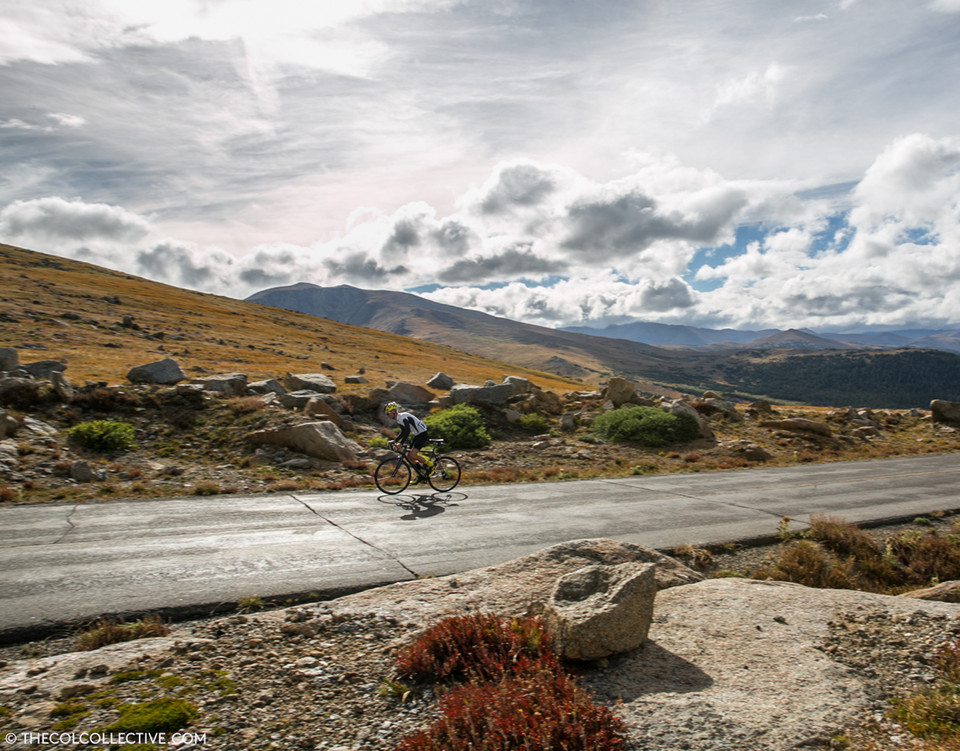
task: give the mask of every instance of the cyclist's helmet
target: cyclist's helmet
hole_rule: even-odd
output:
[[[384,413],[389,413],[394,412],[399,410],[399,405],[395,402],[391,401],[384,405]]]

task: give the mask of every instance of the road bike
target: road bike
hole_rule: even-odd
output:
[[[428,471],[424,468],[413,465],[406,456],[409,446],[405,444],[397,447],[397,455],[383,459],[374,470],[374,478],[377,488],[382,492],[389,495],[395,495],[407,488],[410,483],[426,482],[437,492],[447,492],[456,487],[461,478],[461,468],[457,461],[450,456],[440,455],[443,439],[430,439],[430,445],[420,451],[421,455],[429,458],[433,463],[432,469]]]

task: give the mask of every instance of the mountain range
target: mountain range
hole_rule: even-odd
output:
[[[681,326],[688,336],[700,337],[703,343],[695,345],[655,345],[612,335],[622,329],[607,327],[604,335],[597,331],[550,329],[439,303],[405,292],[364,290],[345,285],[325,287],[304,283],[264,290],[249,297],[247,301],[450,346],[473,355],[488,357],[596,384],[615,375],[645,383],[651,391],[662,392],[664,387],[697,393],[710,388],[734,396],[827,405],[895,408],[926,407],[931,399],[960,400],[960,356],[956,352],[917,348],[914,336],[909,346],[843,341],[805,331],[761,331],[744,343],[709,340],[733,337],[732,330],[708,333],[712,330]],[[639,324],[626,332],[638,337],[643,325],[663,337],[667,332],[663,324]]]
[[[940,329],[910,329],[859,333],[817,332],[793,329],[782,331],[774,329],[757,330],[714,329],[648,322],[633,322],[602,327],[575,326],[563,328],[568,331],[596,336],[624,339],[658,346],[721,347],[738,349],[746,345],[752,348],[826,349],[908,348],[937,349],[960,354],[960,328]]]

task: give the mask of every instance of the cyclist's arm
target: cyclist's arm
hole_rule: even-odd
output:
[[[410,426],[406,420],[402,420],[399,422],[401,429],[399,435],[394,439],[399,443],[403,443],[409,438],[410,434]]]

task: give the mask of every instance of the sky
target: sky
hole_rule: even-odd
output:
[[[807,328],[817,331],[960,327],[960,0],[185,0],[0,0],[0,242],[88,262],[185,288],[243,299],[262,289],[303,282],[411,291],[437,301],[549,327],[649,321],[720,328]]]

